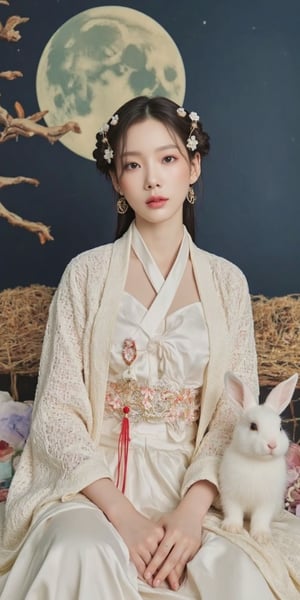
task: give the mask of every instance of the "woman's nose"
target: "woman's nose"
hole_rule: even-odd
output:
[[[146,189],[150,190],[155,188],[156,186],[157,185],[153,182],[147,182],[145,186],[146,188]]]
[[[158,183],[157,179],[152,177],[151,179],[149,178],[146,179],[145,184],[145,189],[146,189],[150,190],[160,186],[159,181]]]
[[[158,175],[154,168],[148,168],[147,172],[145,176],[145,184],[144,182],[145,189],[150,190],[160,186]]]

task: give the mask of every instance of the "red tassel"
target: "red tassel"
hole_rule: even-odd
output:
[[[124,406],[123,410],[124,416],[122,420],[120,433],[119,437],[118,448],[118,454],[117,477],[116,485],[118,488],[121,484],[121,490],[123,494],[125,492],[127,471],[128,455],[129,445],[130,440],[129,433],[129,420],[128,415],[130,411],[130,407]],[[122,478],[122,485],[121,482],[121,476]]]

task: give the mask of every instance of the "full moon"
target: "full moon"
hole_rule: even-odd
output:
[[[141,12],[120,6],[103,6],[86,10],[79,13],[64,23],[53,35],[46,44],[39,61],[36,79],[36,89],[40,111],[49,110],[44,118],[47,126],[56,126],[71,120],[79,122],[82,133],[78,134],[71,132],[60,138],[61,143],[76,154],[91,160],[96,138],[96,132],[117,110],[123,103],[138,95],[158,96],[166,96],[179,104],[183,103],[185,92],[185,69],[179,50],[170,35],[153,19]]]

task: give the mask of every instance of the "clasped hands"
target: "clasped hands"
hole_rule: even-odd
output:
[[[201,539],[202,525],[198,515],[184,509],[179,505],[175,510],[162,516],[159,521],[154,522],[135,511],[126,526],[118,529],[129,549],[130,557],[136,568],[140,577],[153,587],[159,587],[165,581],[171,590],[176,591],[182,582],[187,563],[195,556],[201,545]]]

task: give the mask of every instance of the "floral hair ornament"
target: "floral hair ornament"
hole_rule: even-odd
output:
[[[117,125],[119,118],[117,114],[116,114],[111,117],[111,118],[109,122],[103,124],[99,131],[102,137],[102,144],[107,147],[104,150],[104,160],[106,160],[106,162],[110,164],[113,158],[114,154],[114,153],[109,143],[107,136],[107,134],[110,128],[110,125],[113,126]]]
[[[198,141],[193,133],[195,129],[197,129],[200,118],[198,114],[193,111],[189,113],[189,117],[191,121],[191,125],[189,135],[187,139],[186,145],[189,150],[194,151],[195,151],[198,145]],[[183,107],[179,107],[177,110],[178,117],[179,116],[184,118],[187,114],[187,113]]]

